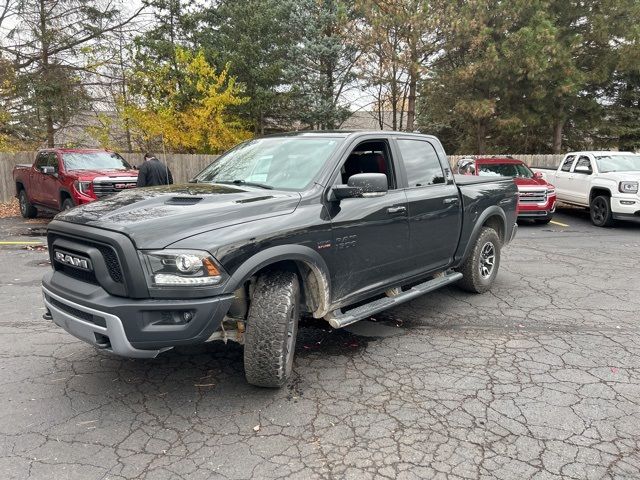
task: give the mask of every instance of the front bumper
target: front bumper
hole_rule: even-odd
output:
[[[613,216],[615,219],[631,221],[640,221],[640,197],[637,195],[626,195],[622,196],[613,196],[611,199],[611,209]]]
[[[555,196],[549,198],[548,202],[540,204],[524,204],[520,201],[518,208],[518,218],[542,218],[551,216],[555,213],[557,201]]]
[[[54,322],[74,336],[97,347],[122,356],[136,358],[152,358],[174,346],[203,343],[218,329],[233,300],[233,294],[208,298],[180,300],[132,299],[112,296],[99,286],[78,281],[59,272],[51,272],[43,278],[42,289],[45,303]],[[189,312],[190,320],[182,323],[178,321],[185,312]]]

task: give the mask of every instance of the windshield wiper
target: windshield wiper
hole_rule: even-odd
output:
[[[274,188],[273,187],[265,184],[254,182],[250,182],[240,179],[235,179],[237,180],[227,181],[219,181],[213,180],[214,183],[227,184],[244,185],[257,187],[270,190]]]

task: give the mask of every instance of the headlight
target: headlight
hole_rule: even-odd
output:
[[[638,193],[639,187],[639,183],[636,181],[622,181],[619,185],[619,191],[622,193]]]
[[[556,193],[555,188],[548,188],[547,191],[547,195],[549,196],[551,195],[555,195]]]
[[[222,283],[223,275],[222,269],[208,252],[189,250],[158,250],[156,251],[145,251],[140,253],[141,258],[151,279],[151,283],[155,286],[210,286]]]
[[[92,185],[92,182],[88,181],[76,181],[75,180],[74,185],[77,191],[81,193],[86,194],[88,193]]]

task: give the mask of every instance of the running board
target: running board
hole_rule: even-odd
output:
[[[406,302],[447,285],[458,281],[464,276],[458,272],[453,272],[416,285],[396,296],[382,298],[349,310],[343,312],[339,309],[330,314],[325,317],[333,328],[342,328],[387,309]]]

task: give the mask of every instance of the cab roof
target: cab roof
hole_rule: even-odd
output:
[[[480,157],[475,159],[476,163],[491,164],[524,164],[525,162],[514,158],[506,157]]]

